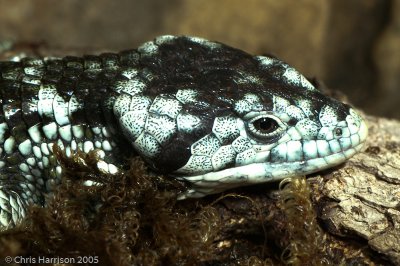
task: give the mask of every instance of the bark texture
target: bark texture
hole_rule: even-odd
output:
[[[329,233],[343,237],[354,237],[368,245],[368,247],[382,255],[396,265],[400,265],[400,125],[398,121],[369,117],[370,132],[365,152],[358,154],[343,167],[324,177],[317,177],[321,181],[313,198],[319,211],[318,216]]]

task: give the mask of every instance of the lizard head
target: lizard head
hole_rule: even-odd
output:
[[[138,51],[141,55],[139,74],[128,79],[133,84],[141,84],[141,89],[135,88],[134,93],[122,90],[120,98],[125,100],[117,100],[114,107],[125,135],[132,140],[134,147],[154,169],[168,173],[192,183],[194,188],[182,197],[199,197],[239,186],[278,180],[288,177],[308,174],[340,164],[360,150],[367,136],[367,126],[359,114],[351,107],[321,93],[311,82],[289,65],[275,58],[264,56],[253,56],[225,45],[197,38],[165,36],[143,45]]]
[[[177,171],[181,173],[192,174],[193,164],[196,160],[196,155],[203,156],[210,154],[209,168],[186,178],[199,187],[188,196],[196,196],[216,191],[218,184],[222,184],[226,187],[242,184],[251,184],[282,179],[288,177],[305,175],[335,166],[342,163],[351,157],[361,149],[366,139],[368,130],[365,122],[361,116],[350,106],[324,95],[302,75],[293,68],[281,61],[274,58],[260,56],[253,58],[258,62],[260,72],[247,73],[244,71],[239,74],[245,81],[237,77],[233,78],[236,84],[243,83],[245,88],[238,89],[243,92],[232,104],[232,114],[216,117],[213,124],[212,132],[195,143],[191,148],[192,156],[188,164]],[[197,168],[206,167],[208,163],[197,162]]]

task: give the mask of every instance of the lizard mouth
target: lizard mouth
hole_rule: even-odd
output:
[[[216,193],[242,185],[250,185],[260,183],[271,182],[294,176],[305,175],[317,172],[340,164],[347,160],[362,149],[368,134],[368,128],[365,122],[357,113],[353,112],[350,116],[357,119],[356,123],[349,124],[351,134],[345,137],[328,141],[324,140],[314,141],[316,146],[322,146],[329,147],[324,154],[319,154],[318,157],[308,159],[302,156],[303,160],[293,161],[267,162],[263,161],[216,171],[197,175],[181,177],[191,183],[194,189],[187,192],[178,198],[183,199],[189,197],[194,198]]]

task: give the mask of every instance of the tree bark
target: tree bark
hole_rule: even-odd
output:
[[[377,252],[396,265],[400,265],[400,122],[376,117],[368,117],[369,126],[369,135],[366,145],[366,150],[353,157],[345,166],[326,176],[319,177],[318,195],[314,195],[315,203],[319,210],[318,215],[328,232],[341,237],[356,237],[365,242],[368,247]]]

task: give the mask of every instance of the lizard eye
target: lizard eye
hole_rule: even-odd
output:
[[[256,137],[265,138],[269,138],[274,137],[279,135],[283,132],[284,128],[283,124],[282,123],[279,119],[274,117],[270,115],[261,115],[253,118],[249,121],[248,122],[248,128],[250,132],[251,133]]]
[[[264,118],[260,118],[252,122],[255,129],[259,131],[260,133],[264,134],[268,134],[276,130],[279,126],[277,122],[274,119],[270,118],[262,117]]]

